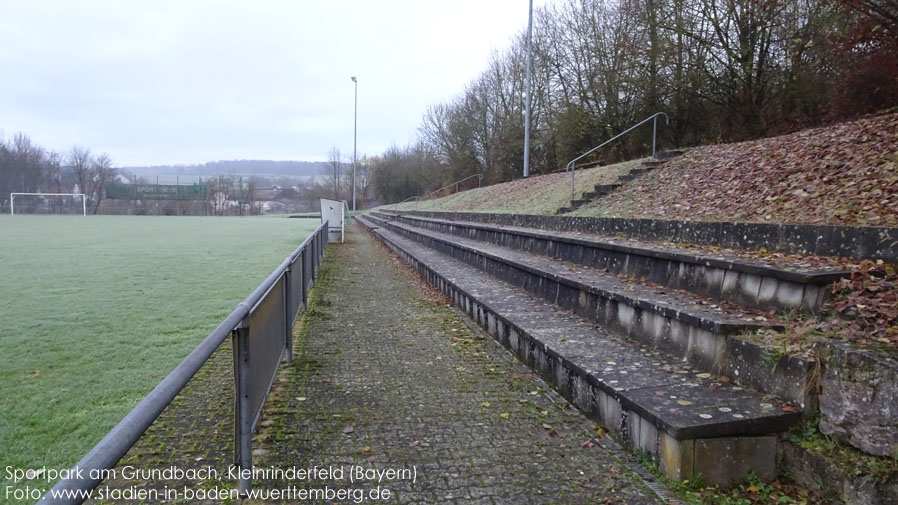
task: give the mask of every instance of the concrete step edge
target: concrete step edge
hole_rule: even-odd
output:
[[[389,231],[414,232],[414,236],[407,239],[418,242],[425,238],[453,250],[458,250],[484,259],[473,263],[467,258],[457,258],[475,268],[485,269],[482,261],[492,261],[540,278],[592,296],[610,300],[631,308],[626,314],[621,307],[617,307],[617,316],[605,314],[603,321],[595,319],[593,303],[582,304],[582,296],[568,295],[562,296],[551,289],[549,284],[524,283],[521,287],[568,310],[573,310],[601,325],[609,325],[626,337],[652,346],[679,357],[707,370],[726,375],[758,389],[771,392],[809,409],[816,409],[816,397],[809,384],[816,363],[811,360],[795,356],[779,355],[773,350],[736,336],[737,332],[765,326],[757,323],[730,324],[706,320],[702,317],[639,299],[597,288],[511,261],[483,251],[478,251],[461,244],[456,244],[373,217],[375,223]],[[500,274],[501,267],[484,270],[494,275]],[[555,298],[546,298],[551,293]]]
[[[773,435],[787,429],[797,421],[798,417],[794,412],[772,410],[766,418],[766,429],[758,429],[757,421],[727,421],[720,423],[692,423],[666,419],[663,407],[651,406],[658,401],[654,391],[636,390],[629,391],[617,390],[567,357],[562,355],[480,300],[475,303],[481,305],[472,311],[472,302],[462,304],[462,309],[467,311],[498,340],[507,346],[511,337],[518,343],[512,348],[525,363],[538,371],[570,401],[604,424],[607,429],[621,438],[631,448],[647,451],[660,462],[662,470],[672,478],[682,479],[691,477],[696,468],[694,454],[697,444],[703,447],[706,456],[716,461],[723,453],[712,455],[707,452],[731,452],[734,447],[747,445],[763,449],[763,468],[731,468],[735,473],[710,482],[726,486],[746,477],[751,470],[763,478],[772,478],[775,464],[774,458],[776,439]],[[413,259],[403,258],[419,270],[425,269],[432,275],[427,278],[458,304],[459,292],[467,300],[477,300],[474,296],[463,290],[451,279],[444,277],[388,237],[389,231],[382,228],[373,233],[397,252],[401,251]],[[556,360],[558,373],[546,374],[544,369],[534,367],[535,362],[544,357]],[[707,433],[708,426],[720,427],[710,438],[698,438]],[[502,341],[501,334],[517,334]],[[745,462],[745,454],[739,454],[740,458]],[[438,283],[429,277],[438,277]],[[652,390],[663,386],[644,388]]]

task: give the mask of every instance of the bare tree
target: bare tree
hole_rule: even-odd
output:
[[[333,147],[328,154],[328,164],[325,169],[325,173],[328,186],[332,187],[334,200],[341,200],[341,192],[343,184],[343,164],[341,154],[337,147]]]
[[[97,213],[101,202],[105,195],[105,185],[114,178],[116,171],[112,164],[111,158],[105,153],[94,157],[88,149],[75,146],[69,152],[69,163],[73,171],[78,191],[86,195],[90,209],[93,214]]]

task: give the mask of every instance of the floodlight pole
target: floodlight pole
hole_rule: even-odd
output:
[[[529,155],[530,133],[531,100],[532,88],[532,27],[532,19],[533,1],[529,0],[528,19],[527,42],[526,90],[525,115],[524,155],[523,178],[529,177]]]
[[[356,170],[357,148],[357,98],[358,82],[356,77],[352,76],[351,78],[354,83],[355,92],[354,95],[354,135],[352,183],[352,203],[353,201],[352,210],[354,214],[356,210]]]

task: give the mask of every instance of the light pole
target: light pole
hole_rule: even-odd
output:
[[[354,214],[356,210],[356,168],[357,150],[356,152],[357,144],[357,96],[358,82],[356,77],[352,76],[351,78],[354,83],[355,92],[354,95],[354,135],[352,183],[352,210]]]
[[[532,56],[532,10],[533,1],[529,0],[528,18],[527,41],[526,91],[525,116],[524,160],[523,173],[524,178],[529,177],[529,169],[530,133],[532,80],[531,78]]]

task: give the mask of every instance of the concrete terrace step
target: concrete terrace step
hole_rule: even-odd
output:
[[[769,363],[770,350],[748,340],[738,338],[737,334],[770,327],[770,323],[758,321],[758,316],[734,309],[707,303],[691,295],[633,281],[625,281],[598,269],[571,264],[554,259],[471,239],[427,230],[370,216],[371,220],[378,225],[477,267],[491,274],[591,320],[614,332],[652,346],[690,362],[704,369],[732,377],[744,384],[775,394],[805,406],[814,400],[809,397],[807,386],[813,362],[795,357],[781,357],[774,368]]]
[[[754,262],[735,256],[700,254],[691,250],[633,240],[622,241],[607,237],[469,222],[455,221],[385,213],[374,213],[381,217],[432,230],[489,242],[596,268],[607,268],[610,273],[641,278],[674,289],[682,289],[718,300],[724,300],[748,307],[780,312],[799,311],[817,313],[829,292],[826,287],[849,273],[842,270],[824,270],[796,267],[789,269],[773,267],[758,261]]]
[[[609,333],[568,312],[482,272],[474,267],[378,226],[374,220],[360,217],[359,222],[371,228],[374,233],[527,364],[535,369],[576,405],[631,447],[645,451],[658,461],[661,469],[673,479],[686,479],[701,473],[707,482],[726,486],[744,478],[752,471],[762,478],[772,478],[775,464],[776,434],[787,429],[797,420],[797,415],[782,402],[741,387],[719,381],[679,360]]]
[[[622,185],[618,184],[601,184],[594,186],[595,192],[601,195],[609,194],[614,191]]]

